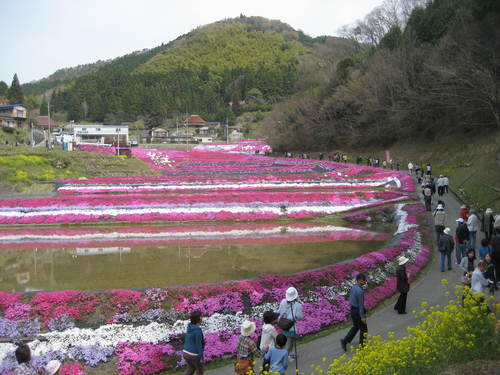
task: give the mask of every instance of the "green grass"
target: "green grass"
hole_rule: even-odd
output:
[[[32,193],[44,193],[51,190],[45,185],[39,183],[66,177],[99,177],[145,175],[159,174],[151,169],[146,164],[135,158],[128,159],[109,155],[105,155],[92,152],[80,151],[69,152],[56,150],[50,152],[43,148],[16,147],[0,149],[0,173],[3,193],[15,192]]]

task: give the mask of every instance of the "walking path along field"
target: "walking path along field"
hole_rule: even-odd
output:
[[[455,285],[459,284],[462,273],[455,263],[455,255],[452,253],[452,271],[440,272],[439,263],[440,259],[439,254],[434,243],[433,255],[425,271],[419,276],[418,280],[411,284],[408,296],[407,307],[408,315],[399,315],[393,308],[397,294],[368,316],[367,322],[368,326],[368,333],[372,335],[381,335],[386,338],[388,332],[394,332],[396,339],[407,335],[407,327],[415,326],[418,322],[411,312],[415,310],[419,311],[421,302],[427,302],[431,305],[445,305],[451,297],[444,296],[446,290],[453,292]],[[340,344],[340,339],[344,337],[349,329],[349,325],[326,336],[298,346],[298,358],[299,372],[309,373],[312,365],[316,366],[321,365],[326,369],[329,363],[343,354]],[[443,195],[440,199],[444,201],[446,205],[447,220],[446,225],[454,234],[461,203],[459,203],[453,193]],[[223,367],[207,371],[205,373],[212,375],[234,374],[233,365]],[[290,361],[287,374],[295,374],[295,363]],[[429,211],[428,217],[434,236],[434,227],[432,215]],[[442,278],[449,281],[448,286],[443,287],[441,283]],[[476,247],[482,238],[482,233],[479,232]],[[433,209],[436,205],[437,196],[436,194],[433,200]],[[353,340],[353,344],[358,342],[358,336]],[[420,195],[420,188],[417,186],[417,191]],[[261,365],[260,358],[256,364]],[[327,361],[323,362],[324,357]]]

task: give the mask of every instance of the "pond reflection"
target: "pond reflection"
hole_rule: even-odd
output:
[[[389,239],[390,226],[367,230],[306,223],[268,224],[238,224],[185,226],[139,226],[44,228],[0,228],[0,291],[23,291],[79,289],[140,288],[252,278],[262,273],[291,273],[314,268],[350,259],[367,252],[382,248]]]

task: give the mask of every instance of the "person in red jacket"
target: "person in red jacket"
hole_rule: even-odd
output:
[[[469,211],[466,205],[462,205],[460,209],[459,216],[461,218],[465,220],[463,221],[467,221],[469,216]]]

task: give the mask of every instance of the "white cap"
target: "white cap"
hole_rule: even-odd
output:
[[[286,292],[285,299],[289,302],[293,301],[298,298],[298,293],[295,287],[289,287]]]
[[[403,265],[407,263],[410,260],[404,256],[402,256],[398,258],[398,263],[399,265]]]
[[[241,334],[244,336],[248,336],[252,335],[255,331],[256,330],[256,326],[254,322],[247,320],[245,321],[244,321],[241,327]]]
[[[464,223],[465,222],[463,218],[459,218],[455,221],[462,223]]]

